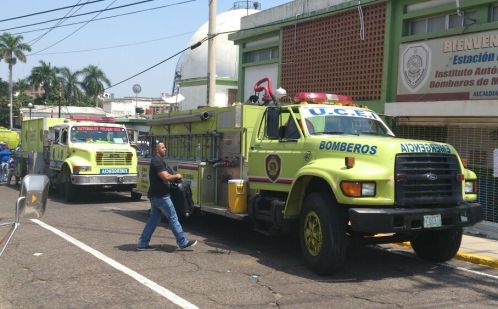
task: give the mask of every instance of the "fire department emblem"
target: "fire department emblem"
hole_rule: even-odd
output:
[[[310,151],[306,151],[304,154],[304,160],[307,162],[311,161],[312,157],[312,153]]]
[[[424,44],[418,43],[419,44],[408,47],[403,53],[401,58],[402,62],[402,68],[401,66],[402,74],[402,80],[405,86],[412,92],[417,91],[425,82],[428,76],[428,71],[430,67],[430,63],[431,57],[430,50],[428,46]]]
[[[277,155],[273,155],[273,154],[266,157],[266,172],[268,177],[273,181],[274,181],[279,178],[281,167],[281,160],[279,156]]]

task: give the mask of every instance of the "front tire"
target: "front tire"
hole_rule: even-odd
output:
[[[320,193],[312,193],[306,197],[304,202],[300,220],[300,240],[301,248],[306,264],[316,273],[320,275],[328,275],[333,273],[339,269],[344,263],[347,249],[346,224],[346,219],[344,210],[339,208],[336,202],[326,193],[318,192]]]
[[[414,237],[411,241],[411,245],[415,252],[420,258],[433,262],[444,262],[453,258],[459,250],[462,238],[462,228],[453,228],[455,229],[428,231],[424,231]]]
[[[77,190],[76,186],[72,184],[71,179],[71,173],[68,167],[63,168],[62,176],[63,182],[60,187],[61,187],[62,192],[64,199],[66,203],[70,203],[75,201],[77,196]]]

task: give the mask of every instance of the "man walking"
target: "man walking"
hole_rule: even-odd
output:
[[[154,148],[154,156],[152,157],[149,169],[149,186],[148,197],[151,203],[151,209],[150,214],[143,231],[138,241],[137,249],[141,251],[146,250],[155,250],[149,244],[152,235],[158,224],[162,213],[166,216],[172,231],[176,239],[177,244],[182,250],[194,246],[198,242],[187,239],[181,225],[178,220],[178,217],[170,196],[169,187],[166,183],[182,180],[182,175],[169,173],[171,170],[164,161],[167,149],[163,143],[158,143]]]

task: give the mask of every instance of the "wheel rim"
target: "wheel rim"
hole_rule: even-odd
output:
[[[304,240],[307,250],[311,256],[318,256],[321,250],[323,242],[322,230],[318,214],[314,211],[307,212],[304,222]]]

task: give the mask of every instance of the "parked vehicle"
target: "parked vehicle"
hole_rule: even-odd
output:
[[[316,93],[298,93],[291,104],[279,104],[271,90],[271,85],[261,86],[270,79],[263,79],[255,85],[255,91],[265,91],[262,104],[253,96],[251,104],[238,104],[228,107],[215,107],[179,112],[157,117],[150,121],[152,142],[164,141],[168,147],[167,162],[175,167],[190,186],[195,209],[239,220],[250,220],[256,230],[266,234],[282,233],[298,228],[302,252],[307,265],[318,274],[329,274],[339,269],[345,260],[348,244],[355,242],[368,244],[410,241],[417,255],[430,261],[441,262],[453,258],[459,249],[463,228],[482,220],[481,205],[476,202],[477,197],[476,174],[466,168],[455,149],[450,144],[397,138],[374,110],[354,105],[348,97]],[[138,190],[146,192],[148,185],[148,159],[140,159],[138,165]],[[181,216],[186,217],[189,209],[177,209]]]
[[[19,134],[18,132],[14,130],[10,130],[4,127],[0,127],[0,141],[2,141],[6,143],[10,149],[15,149],[19,144],[20,139]]]
[[[23,121],[22,132],[22,147],[18,152],[20,171],[30,174],[46,174],[50,179],[51,185],[57,188],[68,202],[73,201],[78,197],[78,192],[82,189],[124,191],[131,191],[136,186],[137,172],[137,158],[135,149],[130,146],[126,130],[123,125],[108,123],[84,122],[75,122],[59,118],[48,118]],[[131,197],[140,199],[140,194],[133,192]]]

